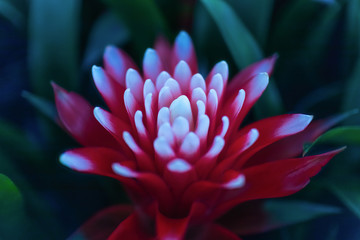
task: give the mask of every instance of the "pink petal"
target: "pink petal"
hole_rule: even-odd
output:
[[[118,141],[124,154],[129,157],[133,157],[133,155],[129,148],[125,142],[122,137],[123,132],[128,130],[131,129],[130,125],[123,121],[119,118],[103,109],[97,106],[94,110],[94,115],[96,119],[102,126],[105,129]]]
[[[221,74],[217,73],[211,79],[207,88],[210,89],[214,89],[216,92],[219,99],[221,99],[223,93],[224,87],[224,82]]]
[[[195,111],[197,107],[197,101],[201,101],[205,104],[207,102],[206,98],[207,99],[206,95],[202,88],[198,87],[194,89],[193,88],[191,95],[191,104],[193,113],[196,113],[196,111]]]
[[[157,127],[159,128],[165,123],[170,123],[170,111],[168,107],[163,107],[159,110],[157,118]]]
[[[93,108],[86,100],[76,93],[68,92],[54,83],[52,83],[55,95],[55,101],[60,120],[63,125],[70,134],[81,144],[85,146],[102,146],[109,147],[117,149],[119,146],[116,141],[96,120],[93,115]]]
[[[181,206],[191,206],[195,202],[200,202],[206,205],[207,209],[211,209],[218,205],[219,199],[221,199],[223,194],[230,191],[231,192],[238,191],[244,188],[245,180],[244,174],[233,171],[230,177],[223,179],[226,181],[218,182],[212,182],[205,180],[200,181],[196,181],[189,186],[182,195],[181,201]],[[203,219],[202,222],[209,217],[206,215],[210,214],[209,210],[208,212],[199,217]]]
[[[132,150],[136,157],[138,168],[143,171],[144,171],[156,172],[154,163],[147,153],[143,151],[143,149],[139,147],[137,143],[129,132],[125,131],[124,131],[122,135],[124,140],[130,149]]]
[[[169,162],[166,166],[164,170],[164,177],[166,181],[169,185],[176,198],[179,198],[187,186],[193,182],[197,179],[196,173],[193,167],[187,162],[183,159],[177,158]]]
[[[203,180],[199,181],[197,181],[193,183],[187,188],[183,194],[180,202],[182,207],[186,208],[186,205],[190,210],[190,206],[195,202],[202,202],[206,203],[208,209],[209,207],[208,201],[209,202],[213,201],[212,200],[217,198],[222,189],[222,187],[220,184]],[[201,216],[205,218],[207,217],[205,216]]]
[[[181,88],[183,94],[187,94],[188,90],[189,90],[191,78],[192,76],[192,72],[189,66],[186,62],[181,60],[176,66],[174,70],[174,74],[173,74],[175,79],[179,84]]]
[[[170,91],[174,97],[175,98],[179,97],[181,94],[181,89],[179,84],[175,79],[171,78],[169,78],[164,84],[164,86],[169,88]]]
[[[143,61],[143,65],[144,77],[146,79],[151,79],[154,83],[156,79],[160,72],[164,70],[164,68],[160,59],[155,49],[148,48],[145,53]]]
[[[249,159],[246,165],[248,166],[253,165],[269,162],[274,160],[290,158],[298,156],[303,152],[303,145],[307,142],[311,142],[315,140],[319,136],[331,127],[338,123],[341,119],[337,116],[333,116],[325,119],[318,120],[311,122],[307,128],[303,131],[294,135],[287,137],[276,142],[268,146],[261,150]]]
[[[139,199],[142,201],[147,198],[145,193],[141,186],[136,182],[131,179],[117,175],[112,168],[113,163],[117,163],[121,162],[124,164],[133,168],[135,167],[135,162],[129,160],[123,155],[119,152],[108,148],[94,147],[90,147],[86,148],[81,148],[70,150],[64,153],[60,157],[60,162],[64,165],[74,170],[79,172],[88,173],[111,177],[120,181],[129,188],[127,189],[138,196],[138,198],[133,200],[139,201]]]
[[[240,136],[247,132],[251,129],[255,128],[259,131],[259,136],[257,140],[240,158],[236,163],[234,167],[235,169],[239,169],[249,158],[261,149],[285,137],[295,134],[304,130],[309,124],[312,119],[312,116],[301,114],[285,114],[261,120],[247,126],[239,131],[238,136]],[[234,152],[239,147],[233,143],[229,148],[229,152]],[[236,139],[234,143],[237,143]]]
[[[159,93],[158,98],[158,109],[160,109],[164,107],[169,107],[171,103],[175,98],[172,93],[169,87],[163,86],[165,87],[162,87]]]
[[[156,153],[160,161],[161,161],[160,164],[162,166],[170,160],[174,158],[176,156],[174,151],[172,147],[165,137],[161,136],[159,136],[159,137],[155,139],[154,144],[155,153]]]
[[[170,114],[170,122],[172,123],[174,122],[176,118],[181,117],[185,118],[188,122],[191,128],[193,128],[193,118],[190,101],[189,100],[186,95],[181,95],[172,102],[169,108]]]
[[[158,131],[157,137],[164,137],[169,144],[173,147],[175,142],[175,138],[173,133],[172,130],[171,126],[169,122],[166,122],[161,125]]]
[[[242,88],[238,93],[236,97],[227,109],[222,114],[228,116],[231,121],[229,127],[229,134],[226,135],[230,136],[233,131],[233,130],[237,128],[240,121],[239,122],[238,117],[241,111],[245,101],[246,95],[245,91]]]
[[[181,31],[176,38],[175,41],[173,48],[172,67],[174,68],[178,63],[178,62],[182,60],[188,63],[192,72],[194,73],[198,72],[197,67],[197,62],[195,50],[192,41],[190,37],[185,31]]]
[[[215,119],[215,118],[217,111],[219,101],[218,96],[215,90],[214,89],[210,89],[207,98],[206,113],[208,114],[211,119]]]
[[[213,68],[208,76],[206,81],[209,83],[211,79],[212,79],[214,75],[219,74],[222,76],[223,81],[223,85],[226,86],[227,84],[229,72],[228,66],[226,62],[227,61],[222,61],[218,63],[213,67]]]
[[[267,73],[259,73],[253,77],[242,86],[242,88],[246,94],[243,104],[239,104],[241,110],[235,115],[233,115],[233,120],[229,115],[232,126],[233,127],[237,128],[245,117],[251,108],[260,97],[268,85],[269,77]],[[237,98],[242,99],[243,98],[239,98],[240,92],[237,90],[233,95],[226,100],[224,104],[224,108],[221,115],[228,115],[235,111],[234,104],[234,100],[236,103]],[[224,95],[227,96],[227,94]]]
[[[126,88],[130,90],[137,102],[137,103],[141,104],[143,101],[143,90],[144,82],[142,78],[139,73],[136,70],[129,68],[126,74]]]
[[[180,116],[176,118],[175,119],[172,125],[172,131],[173,133],[177,143],[180,144],[182,143],[185,137],[189,132],[190,130],[190,126],[188,120],[181,116]]]
[[[112,206],[102,210],[97,213],[88,220],[67,239],[72,240],[86,237],[84,238],[91,240],[96,240],[107,239],[116,228],[119,224],[121,222],[129,216],[133,210],[132,205],[115,205],[117,206]]]
[[[216,181],[224,172],[232,167],[236,161],[238,156],[254,144],[257,140],[259,136],[259,133],[257,129],[250,129],[247,133],[240,136],[233,144],[233,145],[238,147],[232,149],[232,151],[228,152],[228,156],[227,157],[223,157],[211,174],[210,178]]]
[[[138,110],[135,114],[134,119],[136,129],[138,134],[139,142],[142,147],[145,151],[150,152],[152,151],[152,144],[151,142],[149,133],[147,129],[144,124],[144,120],[142,111]]]
[[[128,239],[135,240],[155,240],[155,238],[153,237],[146,231],[147,229],[136,214],[132,214],[118,225],[116,229],[107,240],[111,240]]]
[[[133,124],[134,127],[134,123],[133,121],[135,113],[138,110],[140,110],[140,106],[130,89],[129,88],[125,90],[124,95],[124,104],[125,106],[130,120]]]
[[[201,88],[205,93],[206,89],[206,86],[205,81],[201,74],[197,73],[193,75],[190,81],[190,89],[191,91],[196,88]]]
[[[125,161],[128,159],[117,151],[108,148],[96,147],[88,147],[86,148],[81,148],[70,150],[64,153],[60,157],[60,162],[64,165],[78,172],[93,173],[107,176],[116,177],[116,175],[113,171],[111,166],[114,162]]]
[[[156,122],[155,118],[154,109],[155,108],[154,106],[155,104],[153,100],[153,94],[150,93],[146,95],[144,103],[146,117],[149,133],[152,138],[155,138],[155,131],[156,129],[154,127]]]
[[[216,125],[216,120],[219,104],[219,100],[216,92],[214,89],[210,89],[207,97],[206,108],[206,113],[209,117],[210,121],[209,133],[209,137],[211,140],[214,136],[215,132],[214,132]]]
[[[101,94],[105,101],[108,106],[113,113],[124,121],[129,122],[129,120],[127,117],[123,96],[125,88],[111,78],[107,74],[101,67],[93,66],[92,73],[96,87]]]
[[[157,210],[156,219],[156,225],[157,239],[162,240],[180,239],[184,239],[184,238],[187,228],[189,221],[189,217],[181,218],[171,218],[167,217],[158,211]]]
[[[193,132],[189,132],[185,137],[179,148],[179,152],[178,155],[186,159],[191,162],[194,162],[199,159],[198,158],[200,153],[200,140],[198,136]]]
[[[147,79],[144,84],[143,91],[143,98],[146,99],[146,96],[149,94],[155,95],[157,93],[154,83],[149,79]]]
[[[120,176],[124,178],[134,179],[140,185],[145,189],[151,197],[159,203],[159,207],[161,211],[166,212],[172,212],[174,205],[175,201],[171,192],[168,186],[162,178],[158,175],[154,173],[149,173],[145,172],[137,171],[126,166],[124,166],[120,163],[114,163],[112,166],[113,170]]]
[[[159,75],[156,79],[156,83],[155,83],[157,91],[160,92],[161,89],[164,85],[166,81],[170,78],[171,78],[170,74],[168,72],[164,71],[159,74]]]
[[[271,75],[272,72],[276,61],[278,56],[274,55],[270,57],[262,60],[249,66],[236,75],[230,82],[226,90],[226,95],[233,95],[235,91],[245,87],[243,87],[249,79],[254,77],[256,75],[263,72],[268,73],[266,74]]]
[[[164,67],[167,72],[170,72],[170,57],[172,53],[172,50],[170,44],[164,37],[161,36],[157,38],[155,42],[155,49],[159,56],[162,62]]]
[[[306,186],[309,182],[311,177],[315,176],[330,159],[345,149],[343,148],[337,150],[318,155],[301,158],[285,159],[254,166],[243,170],[247,183],[244,188],[230,192],[223,195],[222,203],[215,210],[213,214],[214,218],[218,217],[231,208],[245,201],[257,199],[271,198],[287,196],[300,190]]]
[[[198,117],[198,119],[197,124],[195,132],[196,134],[199,138],[200,139],[201,151],[204,149],[202,149],[207,143],[207,138],[209,129],[210,121],[209,117],[207,115],[203,114]]]
[[[225,143],[224,139],[217,135],[214,139],[212,144],[207,153],[196,162],[195,167],[198,174],[200,178],[205,178],[215,166],[217,158],[224,147]]]
[[[126,71],[130,68],[138,69],[136,67],[136,66],[130,57],[123,51],[113,46],[109,46],[105,48],[104,59],[104,63],[106,72],[117,82],[123,87],[125,87],[125,79]]]

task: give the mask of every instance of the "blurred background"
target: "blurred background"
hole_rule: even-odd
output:
[[[305,189],[290,197],[262,202],[263,208],[273,222],[269,223],[262,234],[243,236],[244,239],[266,239],[297,240],[304,239],[349,240],[360,239],[360,116],[356,110],[360,105],[360,0],[140,0],[0,0],[0,239],[64,239],[70,236],[77,228],[98,211],[108,206],[128,201],[121,186],[114,179],[77,173],[61,165],[58,160],[59,154],[79,145],[58,126],[50,80],[67,89],[78,92],[95,105],[104,105],[95,89],[90,73],[92,64],[102,65],[102,56],[105,46],[112,44],[122,48],[140,65],[146,48],[152,47],[156,37],[162,35],[172,43],[179,30],[186,30],[193,39],[198,56],[200,72],[205,75],[217,61],[226,60],[230,65],[230,77],[253,62],[277,53],[279,57],[269,87],[251,112],[246,121],[250,122],[265,117],[292,112],[311,114],[317,119],[337,115],[338,125],[313,143],[306,144],[303,148],[313,154],[347,145],[347,150],[333,159]]]

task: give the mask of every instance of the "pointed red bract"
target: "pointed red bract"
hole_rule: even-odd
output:
[[[181,218],[168,218],[158,211],[156,217],[157,235],[158,239],[183,239],[186,233],[188,222],[189,224],[189,217]]]
[[[128,118],[126,118],[126,111],[124,103],[123,96],[125,88],[108,75],[102,68],[95,66],[92,69],[92,71],[94,82],[98,90],[102,96],[112,112],[117,116],[126,122],[129,122]]]
[[[342,118],[337,117],[339,116],[334,116],[326,119],[318,120],[311,122],[307,128],[303,131],[294,135],[287,137],[276,142],[266,147],[255,154],[247,163],[248,166],[250,166],[272,161],[289,158],[293,156],[299,156],[303,151],[303,147],[304,143],[308,143],[313,141],[323,133],[330,128],[341,121]]]
[[[93,115],[93,107],[83,98],[79,95],[72,92],[68,92],[54,83],[52,83],[55,95],[55,101],[59,117],[62,124],[65,128],[78,142],[84,146],[101,146],[115,148],[115,150],[118,146],[115,140],[96,120]]]
[[[276,61],[278,57],[276,53],[274,55],[268,58],[264,59],[249,66],[235,76],[230,83],[227,89],[227,94],[231,94],[238,89],[241,89],[244,84],[252,77],[253,77],[258,74],[264,72],[271,76]]]
[[[213,212],[213,217],[216,218],[235,206],[243,202],[251,200],[269,198],[281,197],[290,195],[304,188],[309,182],[311,177],[317,174],[326,163],[333,157],[340,152],[344,150],[344,148],[343,148],[322,154],[300,158],[286,159],[262,164],[247,168],[243,170],[247,183],[245,187],[223,195],[221,201],[222,203]]]
[[[131,214],[133,210],[132,206],[128,205],[116,205],[102,210],[92,217],[85,223],[74,233],[67,239],[71,240],[75,240],[80,238],[84,238],[88,240],[100,240],[107,239],[117,227],[121,221],[125,219]]]
[[[239,160],[235,164],[233,167],[234,169],[238,169],[242,167],[246,160],[257,152],[270,144],[288,136],[293,135],[302,131],[307,127],[312,119],[312,116],[300,114],[286,114],[288,115],[283,115],[272,117],[258,121],[245,127],[239,131],[238,136],[240,137],[251,129],[256,129],[259,133],[259,137],[251,147],[241,155]],[[237,148],[237,143],[235,139],[233,146],[232,144],[229,150],[230,152],[233,148]]]
[[[305,187],[311,177],[317,174],[324,165],[342,149],[314,156],[300,157],[304,142],[312,140],[337,121],[333,119],[311,123],[312,116],[301,114],[287,114],[264,119],[239,128],[247,114],[265,90],[274,67],[276,55],[253,64],[229,80],[228,64],[224,61],[217,63],[206,78],[199,74],[195,50],[190,35],[181,31],[172,47],[164,38],[157,38],[154,49],[148,48],[144,56],[142,74],[126,53],[112,46],[106,48],[104,59],[105,68],[93,67],[93,76],[95,84],[108,106],[109,111],[98,107],[94,108],[80,96],[66,91],[54,84],[56,104],[62,125],[73,137],[86,147],[67,151],[60,158],[61,163],[79,172],[98,174],[118,179],[124,186],[134,204],[134,211],[114,229],[114,224],[105,229],[103,236],[109,239],[155,239],[160,240],[179,239],[209,240],[222,239],[235,240],[239,237],[212,222],[238,204],[251,200],[285,196],[296,192]],[[96,227],[93,232],[86,227],[87,233],[97,235]]]
[[[115,230],[107,239],[110,240],[128,239],[137,240],[155,240],[155,238],[150,235],[151,234],[145,232],[141,225],[143,225],[142,224],[139,218],[136,214],[131,214],[128,218],[121,222]]]

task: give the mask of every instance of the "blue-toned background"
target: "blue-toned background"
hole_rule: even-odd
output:
[[[115,180],[73,172],[57,162],[59,154],[70,148],[78,146],[55,122],[56,114],[50,80],[65,88],[83,94],[93,105],[104,105],[94,87],[90,73],[92,64],[101,65],[104,47],[112,43],[122,48],[140,65],[145,49],[152,46],[157,35],[164,35],[171,43],[179,30],[186,30],[192,37],[196,48],[201,73],[206,74],[217,61],[226,60],[230,65],[230,77],[251,63],[276,53],[280,55],[268,88],[247,119],[248,122],[274,115],[291,112],[311,114],[318,118],[339,114],[344,119],[331,133],[324,136],[310,149],[314,153],[322,152],[339,146],[348,145],[347,150],[332,160],[306,188],[293,196],[277,200],[264,201],[264,208],[279,226],[261,234],[242,237],[246,239],[266,239],[297,240],[304,239],[349,240],[360,239],[360,115],[355,112],[360,105],[360,0],[172,0],[0,0],[0,239],[64,239],[69,236],[92,215],[107,206],[128,201],[122,188]]]

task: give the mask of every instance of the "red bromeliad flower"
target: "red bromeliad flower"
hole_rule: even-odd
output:
[[[80,96],[53,84],[59,117],[63,126],[84,147],[65,152],[60,158],[61,163],[79,172],[99,174],[117,179],[122,183],[134,203],[134,211],[114,229],[105,229],[103,235],[112,239],[239,239],[235,234],[212,222],[238,204],[251,200],[286,196],[301,190],[339,150],[318,155],[296,158],[302,151],[302,144],[315,138],[333,124],[333,119],[311,123],[312,116],[300,114],[288,114],[267,118],[238,129],[245,116],[266,88],[276,57],[270,57],[250,66],[238,74],[228,83],[228,66],[224,60],[216,64],[205,79],[198,72],[195,51],[188,33],[180,32],[172,49],[164,39],[158,40],[154,49],[147,49],[143,61],[143,74],[139,73],[136,66],[126,53],[114,47],[107,47],[104,57],[105,68],[93,66],[92,72],[95,84],[105,101],[110,111],[98,107],[94,108]]]

